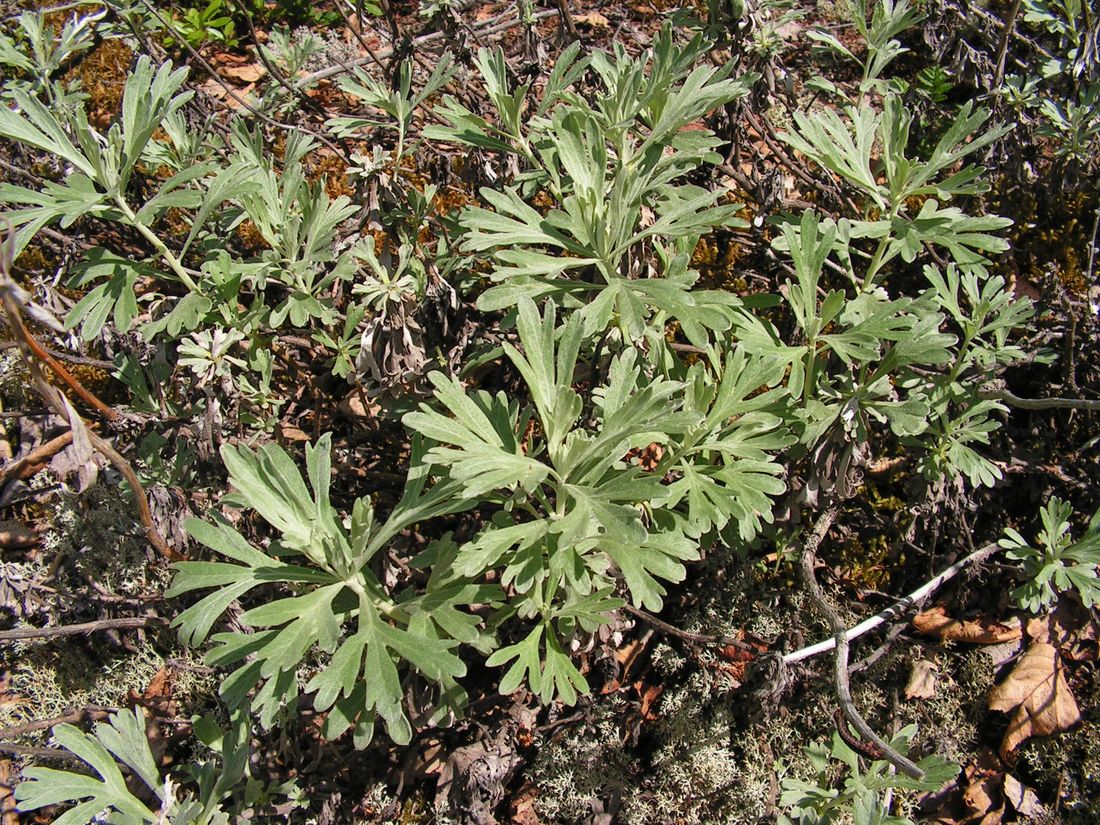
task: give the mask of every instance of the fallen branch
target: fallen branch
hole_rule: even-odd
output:
[[[986,545],[952,565],[914,591],[874,616],[846,631],[846,636],[849,641],[865,634],[886,623],[895,619],[915,604],[924,599],[968,566],[984,561],[1000,549],[999,545],[994,543]],[[790,653],[783,656],[783,664],[789,665],[832,650],[836,647],[836,638],[831,638]]]
[[[1090,411],[1100,411],[1100,400],[1079,399],[1055,397],[1051,398],[1032,399],[1022,398],[1003,388],[982,389],[981,394],[983,398],[1001,401],[1011,407],[1028,410],[1067,409],[1074,409]]]
[[[0,468],[0,482],[4,482],[13,477],[24,477],[24,472],[47,461],[72,443],[72,434],[70,430],[40,445],[21,457],[12,461]]]
[[[0,642],[18,641],[31,639],[52,638],[74,635],[80,635],[103,630],[126,629],[144,627],[151,623],[159,623],[167,621],[160,617],[127,617],[125,618],[106,619],[76,624],[41,628],[22,628],[0,631]]]
[[[68,422],[74,437],[79,432],[85,435],[93,448],[104,456],[128,482],[138,510],[138,515],[148,541],[162,556],[174,562],[185,558],[168,545],[154,523],[145,490],[131,464],[103,438],[88,428],[61,391],[47,381],[34,357],[36,344],[23,320],[24,307],[22,292],[11,279],[10,273],[14,258],[14,233],[4,220],[6,232],[0,250],[0,299],[5,311],[7,325],[21,346],[20,350],[27,364],[38,393],[52,410]],[[114,417],[119,415],[111,409]]]
[[[636,608],[629,604],[625,604],[622,609],[626,612],[646,622],[662,633],[676,637],[688,642],[708,646],[729,646],[744,650],[754,650],[751,646],[741,641],[731,637],[693,633],[676,627],[643,610]]]
[[[847,633],[836,612],[825,596],[815,578],[814,570],[817,549],[835,519],[838,507],[832,506],[823,512],[803,548],[800,567],[805,586],[816,608],[826,619],[834,634],[836,653],[834,680],[842,717],[838,712],[838,731],[843,735],[848,732],[842,719],[847,720],[874,752],[875,758],[886,759],[907,775],[917,779],[924,779],[925,775],[922,769],[879,736],[867,723],[856,708],[851,696],[848,671],[848,657],[849,651]]]
[[[17,756],[27,756],[42,759],[51,759],[62,760],[75,763],[83,763],[81,759],[71,752],[61,749],[25,746],[4,743],[0,743],[0,753]]]
[[[100,720],[116,709],[94,705],[90,705],[62,715],[0,729],[0,740],[7,740],[16,738],[45,729],[49,729],[59,724],[75,724],[82,721],[87,717]]]

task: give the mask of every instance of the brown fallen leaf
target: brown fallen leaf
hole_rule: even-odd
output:
[[[1005,712],[1015,710],[1000,748],[1000,755],[1006,762],[1018,746],[1032,736],[1044,736],[1068,729],[1081,720],[1080,712],[1068,684],[1057,648],[1047,643],[1037,642],[1028,647],[1006,680],[990,692],[989,709]]]
[[[598,12],[592,12],[587,14],[573,15],[574,22],[591,26],[596,27],[604,28],[610,25],[608,18]]]
[[[254,84],[249,84],[241,88],[234,90],[234,94],[230,95],[224,84],[227,81],[209,78],[198,85],[198,89],[208,96],[220,100],[228,108],[234,110],[240,109],[248,102],[250,95],[254,88]]]
[[[266,75],[267,71],[263,65],[259,64],[252,64],[250,65],[236,66],[226,67],[221,70],[221,74],[234,80],[244,83],[253,83],[259,80]]]
[[[0,522],[0,549],[19,549],[33,545],[38,542],[38,534],[18,520],[5,520]]]
[[[942,640],[957,641],[975,644],[996,644],[1020,638],[1023,632],[1018,622],[1004,623],[988,619],[957,620],[948,616],[943,606],[937,606],[917,614],[912,621],[915,628],[924,633],[936,636]]]
[[[1018,813],[1026,817],[1035,819],[1043,817],[1046,813],[1046,808],[1038,798],[1034,791],[1010,774],[1006,774],[1004,778],[1004,793],[1007,800]]]
[[[381,411],[381,406],[374,401],[366,398],[364,394],[356,389],[352,389],[338,405],[338,410],[341,414],[353,418],[375,419]]]
[[[1004,803],[1000,788],[1001,783],[999,777],[982,777],[971,783],[965,790],[963,794],[963,801],[971,815],[968,821],[977,822],[981,825],[998,825],[1001,821],[1004,811]]]
[[[936,664],[928,660],[921,659],[913,663],[910,676],[905,691],[906,699],[925,699],[930,698],[935,694],[936,676],[938,668]]]
[[[248,63],[251,58],[248,56],[235,54],[231,52],[220,52],[213,55],[211,60],[215,65],[222,66],[228,65],[231,66],[239,66]]]
[[[311,436],[300,428],[291,424],[283,423],[279,425],[279,434],[287,443],[302,442],[308,442],[312,441]]]
[[[510,825],[542,825],[535,808],[535,801],[537,797],[537,787],[530,783],[525,783],[513,797],[509,804]]]

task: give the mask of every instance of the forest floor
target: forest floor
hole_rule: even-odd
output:
[[[1017,129],[982,152],[988,191],[968,197],[974,212],[1010,217],[1009,251],[993,255],[988,269],[1037,310],[1013,341],[1051,358],[1023,358],[1001,375],[1006,399],[1071,399],[1064,407],[1007,403],[983,448],[998,476],[992,484],[929,483],[904,440],[886,434],[831,493],[829,519],[788,520],[799,471],[792,468],[772,526],[737,551],[715,545],[667,590],[660,615],[627,605],[568,651],[591,689],[574,704],[543,703],[533,690],[499,694],[499,670],[469,656],[465,715],[430,723],[424,710],[407,745],[379,733],[361,750],[348,734],[326,742],[321,713],[305,695],[279,726],[252,729],[250,821],[338,823],[752,823],[799,817],[792,801],[809,792],[830,798],[819,821],[893,822],[886,814],[937,823],[1100,823],[1100,615],[1071,587],[1034,611],[1019,605],[1020,566],[995,545],[1009,527],[1034,541],[1041,507],[1054,496],[1071,503],[1076,537],[1100,501],[1100,381],[1100,274],[1095,262],[1100,205],[1095,136],[1073,155],[989,90],[1053,49],[1051,37],[1009,2],[926,1],[889,73],[909,85],[916,143],[942,133],[947,114],[974,98]],[[338,342],[323,343],[306,323],[272,337],[267,408],[216,378],[204,385],[178,363],[176,351],[121,331],[85,336],[38,326],[35,335],[72,376],[49,381],[67,392],[82,386],[120,420],[77,400],[87,422],[134,464],[167,553],[152,545],[116,464],[72,450],[82,437],[44,401],[15,331],[0,346],[0,823],[54,821],[59,808],[17,812],[14,794],[27,765],[72,766],[50,729],[63,722],[88,728],[120,708],[143,708],[152,752],[164,771],[196,760],[192,720],[202,714],[226,722],[217,686],[225,673],[168,626],[189,602],[164,597],[177,560],[204,552],[184,531],[184,518],[217,510],[228,481],[216,448],[227,443],[278,443],[297,457],[324,432],[335,446],[333,501],[343,513],[359,495],[385,510],[400,498],[411,446],[399,417],[426,397],[421,385],[364,393],[368,379],[474,357],[480,343],[504,341],[495,315],[473,311],[478,284],[458,294],[455,313],[416,314],[416,346],[399,346],[411,327],[385,330],[396,342],[373,361],[360,357],[348,378],[331,372]],[[79,82],[89,124],[104,131],[119,118],[124,82],[141,52],[189,66],[190,126],[228,135],[228,117],[244,117],[264,130],[265,152],[282,160],[287,122],[326,134],[325,119],[356,104],[335,82],[352,61],[394,86],[404,56],[418,85],[448,50],[468,69],[478,47],[503,47],[510,75],[538,92],[565,47],[642,53],[677,9],[664,0],[604,4],[438,3],[329,4],[221,2],[142,5],[35,5],[56,30],[79,14],[117,25],[51,71],[57,82]],[[820,74],[842,89],[856,88],[860,76],[806,33],[822,29],[858,49],[842,3],[747,3],[741,39],[710,53],[715,66],[742,48],[747,67],[761,75],[748,97],[707,116],[705,124],[727,142],[717,176],[743,207],[746,228],[709,231],[691,254],[703,286],[744,295],[778,291],[791,270],[775,254],[776,218],[810,207],[840,217],[852,202],[849,190],[778,137],[820,93],[806,84]],[[909,751],[949,759],[958,769],[935,791],[905,789],[892,766],[839,715],[832,649],[803,657],[796,651],[834,636],[827,617],[805,585],[799,550],[815,524],[822,530],[813,573],[848,629],[893,606],[955,564],[954,575],[849,643],[851,700],[887,739],[911,725]],[[44,310],[63,318],[89,291],[71,280],[77,260],[98,245],[145,258],[152,248],[134,228],[79,214],[43,230],[20,253],[10,274]],[[473,203],[498,173],[479,150],[423,143],[389,174],[411,187],[435,186],[431,222]],[[255,48],[282,30],[300,39],[310,30],[319,44],[298,76],[320,78],[275,106],[265,96],[282,84]],[[302,161],[308,180],[368,211],[388,208],[384,189],[365,190],[339,154],[317,145]],[[66,175],[26,145],[0,144],[0,181],[33,188]],[[396,582],[428,540],[413,524],[382,561]],[[465,376],[491,392],[516,386],[498,350]],[[255,224],[244,220],[225,240],[243,260],[269,245]],[[363,153],[395,143],[392,130],[366,130],[339,145]],[[475,111],[490,111],[480,85],[455,81],[447,89]],[[169,211],[160,224],[173,249],[182,245],[191,224]],[[139,353],[150,407],[141,407],[125,354]],[[269,536],[232,500],[220,510],[257,537]],[[875,792],[876,812],[853,809],[856,777]],[[469,536],[474,514],[448,516],[445,528]],[[919,267],[897,265],[901,293],[917,282]],[[0,3],[9,33],[26,4]],[[136,279],[138,298],[154,294],[155,273]],[[357,223],[384,243],[382,223]],[[3,83],[25,75],[8,59]],[[218,624],[239,630],[240,609]],[[406,685],[409,706],[428,701]]]

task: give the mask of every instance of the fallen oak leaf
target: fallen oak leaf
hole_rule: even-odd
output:
[[[1043,642],[1032,644],[1024,653],[1006,680],[990,692],[989,709],[1005,712],[1015,711],[1001,744],[1000,755],[1006,762],[1019,745],[1032,736],[1044,736],[1065,730],[1081,721],[1080,712],[1066,679],[1058,650],[1052,645]]]
[[[941,640],[956,641],[977,644],[997,644],[1017,639],[1022,636],[1022,630],[1018,623],[1004,623],[987,619],[961,620],[954,619],[948,616],[943,606],[937,606],[914,615],[912,623],[916,629],[928,635],[938,636]]]

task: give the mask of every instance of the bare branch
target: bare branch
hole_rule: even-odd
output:
[[[914,591],[879,613],[846,631],[846,635],[849,640],[857,638],[898,617],[910,608],[927,597],[941,586],[967,567],[984,561],[1001,548],[995,543],[990,543],[955,563]],[[783,663],[789,665],[832,650],[837,646],[835,637],[787,654],[783,658]]]
[[[924,770],[895,749],[872,729],[857,710],[851,697],[848,670],[848,656],[849,652],[847,632],[838,615],[823,593],[814,575],[817,549],[835,519],[837,508],[834,504],[822,513],[804,547],[801,556],[801,572],[805,586],[816,608],[826,619],[833,631],[836,649],[836,663],[834,675],[838,699],[843,716],[862,737],[874,746],[884,759],[888,760],[904,773],[916,779],[924,779]],[[837,726],[843,735],[845,730],[841,721]]]

